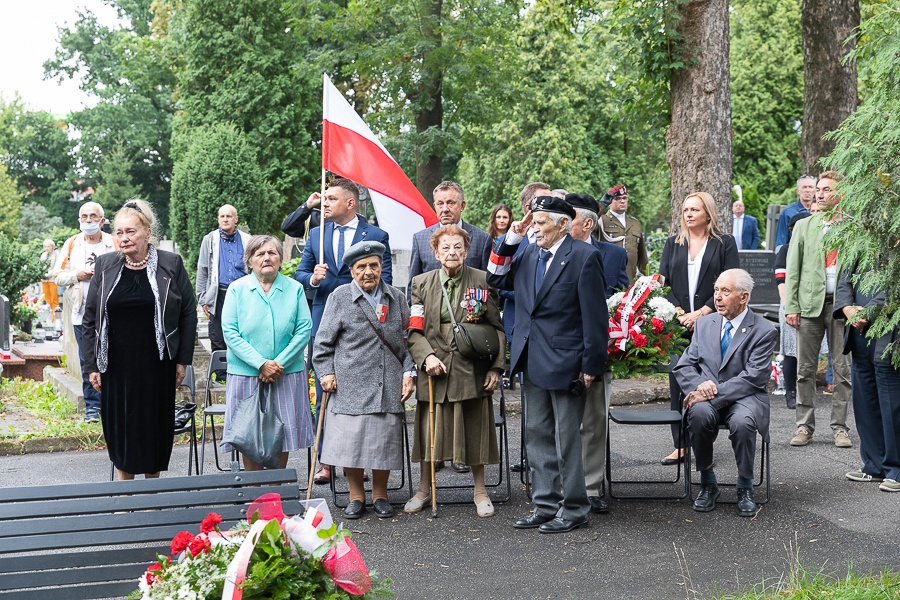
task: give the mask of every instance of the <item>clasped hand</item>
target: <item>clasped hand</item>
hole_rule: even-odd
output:
[[[432,354],[426,357],[424,365],[426,373],[430,376],[435,377],[444,376],[447,372],[447,367],[436,355]]]
[[[273,360],[266,360],[260,368],[259,370],[260,374],[259,377],[261,382],[268,383],[272,382],[284,374],[284,367],[279,363]]]
[[[708,380],[700,384],[695,391],[689,393],[684,397],[683,406],[686,410],[698,402],[708,401],[712,400],[717,394],[717,385],[712,381]]]

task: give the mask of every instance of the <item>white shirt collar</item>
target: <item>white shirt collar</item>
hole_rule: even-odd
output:
[[[730,321],[732,324],[732,335],[737,331],[744,319],[748,312],[748,308],[746,306],[743,311],[733,319]],[[723,317],[723,320],[720,332],[720,337],[724,333],[725,323],[730,322]]]

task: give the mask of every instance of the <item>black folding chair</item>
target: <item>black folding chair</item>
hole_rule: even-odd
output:
[[[205,466],[205,455],[207,424],[208,419],[212,438],[216,469],[220,471],[229,471],[236,472],[241,470],[238,452],[232,451],[229,468],[224,468],[220,465],[215,426],[215,417],[220,416],[224,422],[226,403],[213,403],[214,392],[224,391],[224,384],[213,382],[213,374],[217,371],[225,371],[227,367],[227,350],[215,350],[211,355],[206,377],[203,425],[201,436],[200,471],[202,474]]]

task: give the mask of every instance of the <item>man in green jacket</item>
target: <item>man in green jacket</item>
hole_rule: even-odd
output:
[[[785,323],[797,329],[798,369],[796,414],[798,427],[790,443],[794,446],[805,446],[811,441],[815,427],[814,402],[819,352],[823,336],[827,333],[834,371],[834,391],[832,397],[831,427],[835,446],[845,448],[852,447],[847,425],[847,413],[851,395],[850,372],[850,357],[841,353],[843,330],[843,323],[833,318],[834,295],[839,268],[836,250],[823,248],[823,238],[829,227],[841,219],[842,214],[839,204],[841,197],[833,191],[842,176],[832,171],[821,174],[816,187],[816,198],[823,212],[799,222],[795,227],[788,251],[785,287]]]

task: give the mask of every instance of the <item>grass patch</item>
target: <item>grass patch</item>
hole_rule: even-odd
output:
[[[844,578],[838,578],[819,572],[811,572],[801,567],[792,571],[787,581],[782,581],[775,584],[760,584],[749,591],[737,594],[721,594],[713,596],[714,600],[759,600],[775,598],[787,600],[811,600],[815,599],[842,600],[867,600],[900,598],[900,573],[884,571],[876,575],[863,575],[853,572],[852,567]]]

